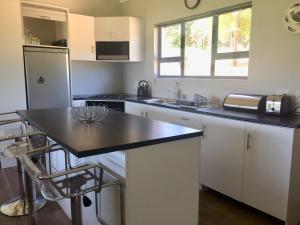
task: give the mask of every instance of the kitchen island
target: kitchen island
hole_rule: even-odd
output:
[[[123,156],[123,160],[118,161],[118,166],[107,163],[108,166],[125,179],[125,225],[183,225],[198,225],[198,208],[200,141],[201,131],[158,121],[143,118],[119,112],[113,111],[100,123],[87,124],[74,120],[71,108],[53,109],[18,111],[19,115],[33,126],[45,133],[53,140],[73,154],[73,162],[85,161],[92,162],[100,161],[104,164],[108,155],[118,154]],[[119,198],[114,195],[116,190],[111,190],[103,193],[103,215],[110,225],[116,225],[120,224],[117,207]],[[83,209],[83,224],[88,225],[96,224],[94,204],[90,208]],[[70,215],[69,201],[60,202],[68,215]],[[52,164],[59,169],[61,157],[57,156],[57,164]],[[93,200],[93,196],[88,196]]]

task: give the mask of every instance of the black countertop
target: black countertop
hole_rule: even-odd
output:
[[[230,119],[243,121],[263,124],[272,125],[290,128],[296,128],[294,129],[300,128],[300,115],[296,113],[284,116],[280,116],[265,114],[261,114],[253,112],[247,112],[230,110],[222,108],[201,108],[197,109],[179,108],[167,105],[167,104],[152,103],[148,103],[135,97],[130,97],[125,100],[127,101],[156,106],[161,107],[188,112],[201,114],[219,117]]]
[[[284,116],[280,116],[265,114],[261,114],[255,113],[230,110],[225,109],[221,108],[200,108],[196,110],[195,109],[181,108],[174,107],[166,104],[154,103],[147,103],[143,100],[139,99],[135,96],[132,95],[123,99],[118,100],[132,102],[160,107],[162,107],[181,111],[201,114],[219,117],[249,122],[278,126],[290,128],[296,128],[294,129],[300,128],[300,114],[296,114],[296,113]],[[107,100],[111,98],[96,98],[89,96],[73,96],[73,100]],[[116,100],[114,98],[110,100]]]
[[[66,108],[62,109],[52,109],[30,110],[17,111],[20,116],[41,131],[46,133],[49,137],[59,144],[64,147],[77,157],[84,157],[107,153],[115,151],[126,150],[151,145],[202,136],[203,132],[201,131],[185,127],[139,117],[115,111],[112,110],[106,118],[101,123],[87,124],[75,120],[72,115],[71,108]]]

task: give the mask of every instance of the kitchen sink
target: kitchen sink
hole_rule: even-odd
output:
[[[205,104],[201,105],[194,105],[194,102],[183,100],[178,100],[164,99],[160,99],[156,98],[158,99],[151,99],[143,100],[144,102],[152,104],[157,104],[170,107],[181,109],[194,110],[200,109],[203,108],[216,108],[213,106]]]

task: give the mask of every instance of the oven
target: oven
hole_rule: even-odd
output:
[[[125,110],[125,105],[124,101],[116,100],[87,100],[86,102],[86,106],[106,106],[110,109],[122,112],[126,111]]]

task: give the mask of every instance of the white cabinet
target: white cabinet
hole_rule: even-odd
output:
[[[137,103],[129,102],[125,102],[125,112],[133,115],[146,117],[147,116],[146,109],[146,105]]]
[[[202,120],[204,133],[201,144],[201,149],[200,176],[201,184],[218,191],[237,200],[241,201],[242,190],[243,164],[244,133],[245,129],[245,122],[238,121],[209,116],[202,116]]]
[[[246,123],[246,145],[244,155],[243,197],[243,202],[285,221],[287,212],[287,205],[289,189],[291,166],[294,133],[294,129],[285,128],[276,126],[265,125],[250,123]]]
[[[159,107],[148,105],[137,103],[130,102],[126,102],[125,105],[125,112],[127,113],[152,119],[171,123],[189,127],[197,129],[201,129],[202,128],[200,115],[193,113],[184,112],[182,111]]]
[[[166,108],[153,106],[149,106],[147,110],[147,114],[148,118],[167,122],[180,125],[189,127],[197,129],[201,129],[202,128],[200,115],[194,113],[190,113]]]
[[[72,102],[72,106],[75,107],[81,107],[86,105],[86,101],[84,100],[73,100]]]
[[[130,26],[131,20],[130,22],[131,17],[96,17],[95,20],[95,36],[97,41],[130,41]]]
[[[139,18],[135,17],[95,17],[95,40],[101,42],[129,42],[129,61],[136,62],[140,62],[144,60],[144,29],[143,20]]]
[[[166,108],[128,102],[126,102],[126,112],[154,119],[200,129],[203,129],[204,133],[201,143],[200,170],[200,180],[201,184],[271,215],[282,220],[286,220],[288,209],[288,200],[291,188],[290,183],[292,158],[295,130],[278,126],[266,125],[210,116],[184,112]]]
[[[68,18],[67,12],[68,14],[67,9],[60,8],[52,6],[48,6],[32,3],[28,3],[22,2],[22,15],[25,17],[35,18],[39,19],[56,21],[65,22],[67,21],[67,16]]]
[[[94,17],[87,16],[75,14],[69,14],[69,30],[70,52],[70,59],[72,60],[91,61],[96,61],[95,44],[94,20]]]

